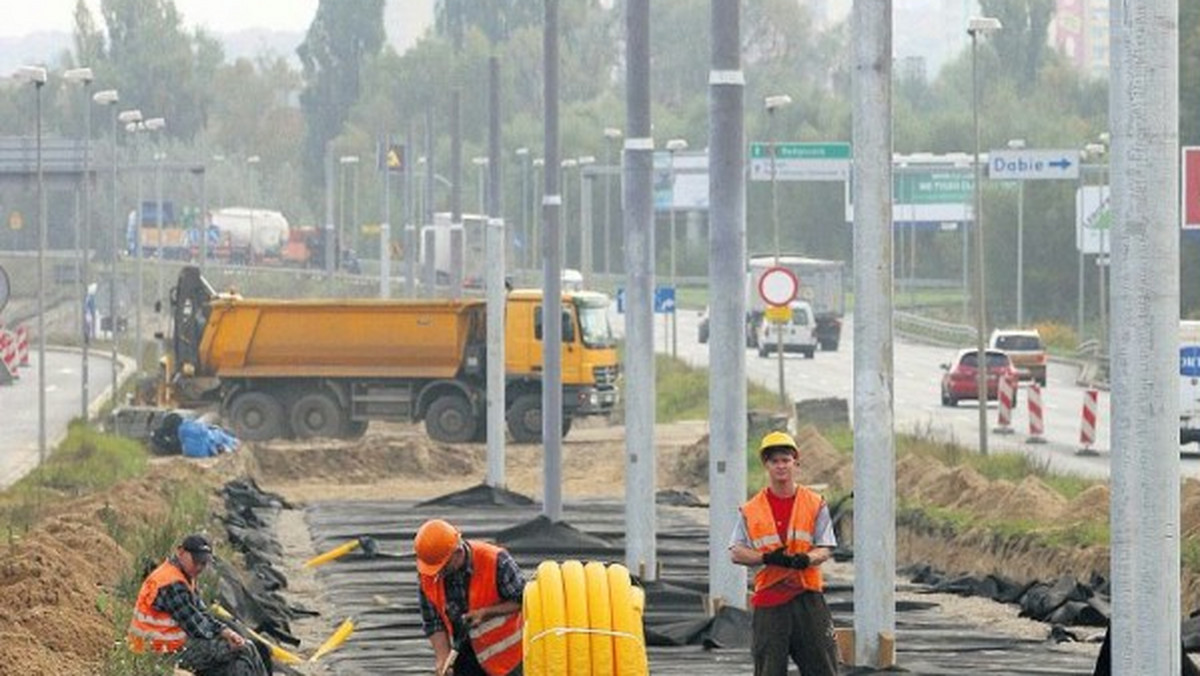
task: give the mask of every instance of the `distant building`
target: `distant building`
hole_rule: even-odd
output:
[[[1096,78],[1107,78],[1109,73],[1109,0],[1057,0],[1055,15],[1050,28],[1050,39],[1052,46],[1086,75]]]

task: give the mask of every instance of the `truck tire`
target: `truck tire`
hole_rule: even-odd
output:
[[[343,430],[342,437],[349,439],[358,439],[364,436],[368,426],[368,421],[364,420],[347,420]]]
[[[517,397],[507,412],[506,420],[509,431],[516,443],[539,443],[542,439],[542,425],[541,398],[540,394],[524,394]]]
[[[324,392],[309,392],[299,397],[291,407],[289,419],[294,434],[298,439],[319,438],[335,438],[343,436],[347,418],[335,398]]]
[[[474,439],[478,423],[469,403],[463,396],[456,394],[444,395],[433,401],[425,415],[426,431],[432,439],[447,443],[467,443]]]
[[[820,341],[820,347],[822,351],[838,351],[839,340],[835,338],[827,338]]]
[[[235,434],[241,439],[249,441],[261,441],[284,436],[285,429],[283,405],[273,396],[263,391],[248,391],[236,396],[231,403],[229,410],[229,416]]]

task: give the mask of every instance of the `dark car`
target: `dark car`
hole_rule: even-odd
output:
[[[978,372],[978,351],[974,349],[965,349],[958,352],[952,364],[942,364],[944,372],[941,384],[941,402],[943,406],[956,406],[958,401],[964,399],[978,400],[977,376]],[[989,401],[998,399],[998,382],[1001,377],[1011,378],[1015,384],[1017,374],[1010,357],[1005,352],[990,350],[985,352],[987,361],[987,397]],[[1014,390],[1014,405],[1016,395]]]

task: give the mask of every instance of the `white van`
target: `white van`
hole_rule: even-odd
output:
[[[807,358],[812,359],[817,348],[817,340],[815,334],[815,319],[812,306],[809,302],[801,300],[791,302],[789,317],[784,321],[777,321],[767,318],[759,325],[757,342],[759,356],[765,357],[779,347],[781,338],[784,352],[800,352]]]

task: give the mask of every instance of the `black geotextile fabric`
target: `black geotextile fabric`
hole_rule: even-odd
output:
[[[647,621],[644,629],[647,646],[668,646],[701,645],[708,649],[725,649],[748,648],[751,643],[752,629],[750,612],[732,607],[721,607],[715,616],[661,623],[652,623]]]
[[[494,506],[529,506],[535,504],[532,499],[524,495],[506,489],[489,486],[485,484],[480,484],[469,488],[436,497],[417,504],[416,507],[441,506],[473,507]]]
[[[674,489],[664,489],[657,492],[655,496],[655,504],[685,507],[707,507],[708,504],[689,491]]]
[[[213,562],[218,576],[217,596],[222,605],[246,626],[264,635],[293,646],[299,645],[299,640],[291,634],[289,621],[299,616],[318,614],[313,611],[287,603],[278,591],[287,587],[287,579],[274,565],[282,556],[282,548],[275,538],[271,521],[263,517],[256,509],[272,514],[283,508],[292,508],[281,496],[262,491],[252,479],[240,478],[226,483],[220,491],[226,512],[223,518],[228,539],[232,547],[242,555],[246,563],[246,576],[234,568],[228,562],[218,559]]]
[[[497,532],[494,538],[495,542],[514,553],[547,553],[551,554],[569,551],[581,557],[599,555],[614,560],[623,559],[624,551],[603,538],[586,533],[564,522],[555,522],[543,515],[538,515],[530,520]]]

